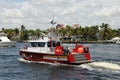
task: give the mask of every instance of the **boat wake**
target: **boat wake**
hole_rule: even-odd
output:
[[[22,58],[21,58],[16,59],[20,62],[31,63],[33,63],[33,61],[29,61]]]
[[[80,67],[85,68],[89,70],[97,70],[95,69],[100,70],[109,70],[120,71],[120,65],[112,63],[106,62],[91,62],[93,63],[84,64],[77,66]]]
[[[16,59],[20,62],[29,63],[36,63],[47,64],[55,66],[61,66],[59,65],[68,66],[67,64],[62,64],[55,62],[57,63],[53,63],[41,61],[40,62],[36,61],[32,61],[26,60],[22,58],[20,58]]]
[[[66,66],[71,66],[78,67],[90,70],[100,70],[98,71],[105,70],[109,70],[116,71],[120,72],[120,65],[112,63],[106,62],[93,62],[79,65],[70,65],[66,64],[54,63],[45,62],[43,61],[44,62],[33,61],[29,61],[22,58],[19,58],[18,60],[19,62],[32,63],[38,63],[47,64],[55,66],[61,66],[59,65]]]

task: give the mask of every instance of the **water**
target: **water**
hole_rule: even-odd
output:
[[[97,62],[96,62],[85,64],[80,65],[76,66],[62,65],[51,64],[41,63],[37,63],[26,61],[20,58],[19,53],[18,55],[19,49],[20,47],[24,47],[23,46],[22,44],[16,44],[16,47],[8,48],[0,48],[0,80],[120,80],[120,45],[112,44],[82,44],[90,47],[90,50],[91,56],[93,60],[97,60]],[[73,46],[71,45],[66,45],[69,46]]]

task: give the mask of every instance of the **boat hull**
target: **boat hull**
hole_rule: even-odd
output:
[[[15,47],[16,42],[0,42],[0,47]]]
[[[56,63],[66,64],[77,65],[87,63],[93,62],[93,61],[85,59],[82,54],[78,56],[79,55],[63,55],[49,54],[45,53],[47,54],[43,53],[38,53],[25,51],[21,51],[19,52],[22,58],[26,60],[32,61],[43,62]],[[71,62],[71,61],[74,57],[75,59],[74,60],[76,61]],[[79,60],[77,59],[80,58]]]

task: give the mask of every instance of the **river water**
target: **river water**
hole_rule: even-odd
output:
[[[120,80],[120,45],[114,44],[84,44],[82,45],[89,46],[92,59],[92,60],[96,60],[96,62],[85,64],[80,65],[76,66],[62,65],[51,64],[39,63],[35,63],[23,60],[24,59],[21,59],[18,53],[19,52],[19,48],[25,46],[22,44],[18,43],[17,42],[16,47],[2,48],[0,48],[0,80]],[[66,46],[70,47],[74,45],[72,44],[66,44]]]

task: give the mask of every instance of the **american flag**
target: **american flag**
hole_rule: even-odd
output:
[[[65,26],[62,24],[57,24],[56,29],[60,30],[61,29]]]

